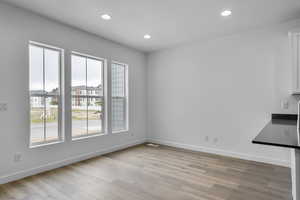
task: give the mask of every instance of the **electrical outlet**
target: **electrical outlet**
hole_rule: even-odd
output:
[[[20,153],[15,153],[14,158],[14,162],[20,162],[22,158],[22,154]]]
[[[216,144],[218,142],[218,138],[214,138],[213,142]]]
[[[0,112],[4,112],[7,111],[7,103],[0,103]]]
[[[281,100],[281,108],[284,109],[288,109],[289,107],[289,102],[287,100],[283,100],[282,102]]]
[[[205,138],[206,143],[207,142],[209,141],[209,137],[207,135]]]

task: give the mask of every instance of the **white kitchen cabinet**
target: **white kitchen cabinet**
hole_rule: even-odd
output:
[[[300,31],[298,32],[291,32],[289,33],[291,53],[292,65],[292,70],[293,68],[292,75],[292,93],[293,95],[298,94],[299,96],[300,92]]]

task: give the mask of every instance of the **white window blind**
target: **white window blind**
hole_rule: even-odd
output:
[[[114,62],[113,62],[111,66],[111,72],[112,94],[112,131],[114,132],[127,131],[128,129],[128,77],[127,72],[128,68],[126,64],[122,64]]]

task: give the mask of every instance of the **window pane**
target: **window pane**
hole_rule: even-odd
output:
[[[85,98],[79,95],[86,95],[86,58],[80,56],[72,55],[72,109],[72,136],[75,137],[81,136],[83,135],[87,135],[87,98]]]
[[[45,88],[46,92],[52,95],[58,95],[59,93],[59,77],[60,57],[60,52],[54,50],[46,49],[45,50]]]
[[[56,140],[59,138],[59,131],[58,120],[59,122],[58,116],[59,118],[58,111],[58,103],[57,105],[58,100],[58,96],[53,96],[51,97],[47,97],[46,100],[45,119],[46,125],[45,123],[46,131],[46,139],[47,141]]]
[[[43,142],[44,140],[44,122],[43,118],[44,114],[44,87],[43,83],[44,83],[43,79],[44,75],[43,70],[43,48],[42,48],[35,46],[31,45],[30,44],[29,49],[30,75],[30,100],[31,108],[30,112],[31,124],[31,143]]]
[[[88,111],[88,134],[93,134],[100,133],[104,130],[102,128],[103,112],[103,102],[102,98],[89,98]]]
[[[112,83],[112,130],[115,131],[119,131],[126,130],[127,128],[127,96],[126,91],[127,87],[126,82],[126,67],[125,65],[113,63],[112,66],[112,75],[111,73]]]
[[[124,65],[114,64],[113,62],[112,67],[112,96],[115,97],[115,96],[124,97],[125,95],[125,67]]]
[[[43,85],[43,48],[38,47],[31,45],[29,47],[29,53],[30,59],[29,57],[30,67],[30,93],[34,93],[39,92],[37,93],[42,93],[44,88]]]
[[[125,115],[126,103],[126,99],[124,98],[113,97],[112,100],[112,127],[113,131],[117,131],[126,129],[126,119]]]
[[[44,97],[38,96],[34,96],[30,98],[31,108],[30,112],[31,122],[31,143],[43,142],[44,140],[44,117],[43,119],[44,113]]]
[[[72,98],[72,133],[73,137],[77,137],[79,136],[86,135],[87,133],[87,98],[83,98],[74,96]]]
[[[102,77],[102,72],[103,62],[98,60],[88,58],[87,61],[87,81],[88,95],[95,96],[103,96]]]
[[[86,58],[80,56],[72,55],[72,95],[86,95]]]

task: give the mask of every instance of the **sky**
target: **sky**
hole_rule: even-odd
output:
[[[101,69],[103,65],[103,62],[98,60],[92,59],[87,59],[83,57],[74,55],[72,55],[72,86],[79,86],[86,85],[86,79],[87,81],[87,86],[91,87],[96,87],[102,84],[102,74]]]
[[[44,86],[47,93],[59,87],[59,66],[60,62],[59,51],[45,49],[43,57],[43,48],[31,45],[29,49],[30,53],[30,90],[43,90]],[[72,86],[80,86],[84,85],[91,86],[96,87],[102,84],[102,72],[103,62],[98,60],[86,58],[80,56],[72,55]],[[45,73],[45,87],[43,84],[43,73]],[[43,63],[45,65],[43,68]]]

